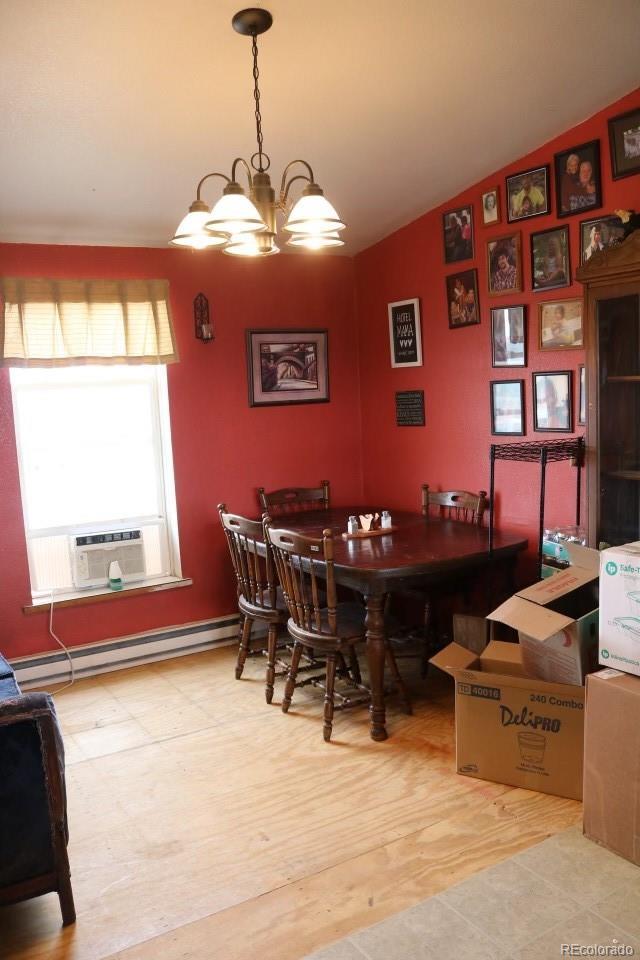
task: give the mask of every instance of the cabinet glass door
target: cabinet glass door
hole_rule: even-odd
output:
[[[599,369],[598,426],[600,509],[598,541],[613,545],[640,540],[640,296],[634,295],[599,300],[597,308],[598,364]]]

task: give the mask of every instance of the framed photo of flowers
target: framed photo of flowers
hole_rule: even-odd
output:
[[[491,240],[487,244],[488,278],[488,287],[490,295],[505,295],[522,291],[521,237],[519,232]]]
[[[571,280],[570,271],[569,232],[568,226],[561,226],[531,234],[531,267],[532,287],[533,291],[546,290],[568,286]]]

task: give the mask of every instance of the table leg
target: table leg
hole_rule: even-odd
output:
[[[371,702],[370,709],[371,725],[370,734],[372,739],[376,741],[382,741],[387,739],[387,732],[385,726],[384,676],[385,656],[385,634],[383,608],[384,596],[379,594],[368,594],[366,598],[366,628],[367,652],[371,690]]]

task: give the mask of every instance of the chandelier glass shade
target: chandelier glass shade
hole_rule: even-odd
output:
[[[293,160],[285,167],[277,199],[268,174],[270,159],[262,149],[263,140],[261,124],[257,37],[269,29],[272,23],[271,13],[261,8],[247,8],[233,16],[232,25],[236,31],[252,38],[253,68],[257,150],[248,162],[240,157],[233,161],[230,177],[216,172],[206,174],[198,184],[195,199],[170,242],[175,245],[199,249],[218,247],[226,254],[243,257],[262,257],[279,253],[276,243],[276,214],[280,211],[286,218],[282,228],[290,235],[287,245],[314,251],[344,245],[339,233],[346,228],[337,212],[316,182],[310,165],[304,160]],[[211,178],[222,178],[225,182],[222,195],[211,209],[201,197],[202,186]],[[299,199],[292,206],[289,196],[291,188],[297,181],[307,182]],[[243,168],[247,178],[247,192],[237,179],[238,167]]]

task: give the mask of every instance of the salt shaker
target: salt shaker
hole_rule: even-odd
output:
[[[381,528],[384,529],[390,528],[392,525],[392,520],[391,515],[388,510],[383,510],[381,513]]]
[[[348,534],[353,534],[357,533],[358,529],[358,519],[354,514],[348,517],[347,530]]]

